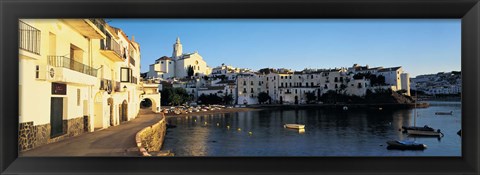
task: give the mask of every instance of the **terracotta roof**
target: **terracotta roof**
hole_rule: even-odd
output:
[[[164,56],[158,59],[156,60],[172,60],[170,57]]]
[[[382,72],[395,71],[401,68],[401,66],[396,67],[386,68],[378,70],[378,72]]]

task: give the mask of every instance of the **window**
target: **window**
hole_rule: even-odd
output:
[[[36,65],[36,76],[34,77],[39,78],[39,65]]]
[[[162,62],[161,60],[161,64],[164,64],[163,60]]]
[[[126,67],[121,67],[120,70],[121,68],[120,73],[120,81],[123,82],[130,82],[131,74],[131,69]]]
[[[252,80],[250,84],[253,85],[253,81]]]
[[[289,76],[289,79],[292,79],[292,76]]]
[[[244,80],[243,85],[246,86],[246,81],[245,82]]]
[[[295,89],[295,94],[297,94],[297,89]]]
[[[314,83],[312,81],[311,84],[312,88],[314,85]]]
[[[282,82],[280,87],[283,87],[283,82]]]
[[[292,83],[289,83],[289,86],[292,87]]]
[[[254,91],[252,87],[251,89],[251,93],[254,93]]]
[[[306,82],[306,87],[308,87],[308,82]]]
[[[313,75],[311,75],[311,79],[313,79]]]
[[[169,61],[169,64],[173,63],[171,62],[173,61]]]
[[[244,88],[243,91],[243,93],[247,93],[246,88]]]
[[[335,88],[337,89],[338,88],[338,84],[335,84]]]

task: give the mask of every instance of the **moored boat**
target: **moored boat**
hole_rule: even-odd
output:
[[[403,131],[406,132],[409,130],[413,130],[426,131],[436,131],[431,127],[430,127],[427,125],[426,125],[422,127],[412,126],[402,126]]]
[[[427,148],[427,145],[419,143],[417,143],[413,141],[403,141],[394,140],[390,141],[387,141],[388,147],[387,145],[387,149],[391,149],[408,150],[423,150]]]
[[[296,129],[304,129],[305,127],[305,125],[297,124],[285,124],[284,126],[285,128]]]
[[[407,130],[407,134],[409,135],[418,136],[426,136],[439,137],[443,137],[443,133],[440,132],[440,130],[435,131],[431,131],[415,130]]]
[[[435,112],[435,115],[453,115],[453,111],[449,111],[451,112]]]

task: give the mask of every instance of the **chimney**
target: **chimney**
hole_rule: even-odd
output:
[[[131,40],[133,42],[135,42],[135,38],[134,35],[132,35]]]

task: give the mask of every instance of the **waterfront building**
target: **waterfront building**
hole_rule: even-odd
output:
[[[390,89],[395,90],[406,89],[409,95],[409,89],[408,85],[409,81],[402,87],[401,82],[408,78],[408,74],[404,73],[401,67],[384,69],[380,67],[371,69],[366,66],[361,66],[355,65],[351,68],[319,69],[306,69],[302,71],[293,71],[286,69],[262,69],[256,74],[240,74],[237,79],[238,93],[237,104],[258,104],[258,94],[263,91],[271,97],[268,103],[285,104],[304,104],[310,102],[307,100],[318,101],[319,97],[330,91],[348,95],[365,96],[368,90],[374,92],[379,89]],[[368,73],[385,76],[385,85],[372,85],[370,79],[365,77],[354,77],[360,73]],[[308,94],[313,94],[316,99],[307,99]]]
[[[101,19],[30,19],[19,21],[19,64],[19,150],[23,151],[78,135],[87,132],[92,132],[99,129],[117,125],[137,117],[142,94],[138,92],[138,79],[140,75],[140,45],[133,40],[133,36],[130,40],[121,30],[110,26]]]
[[[461,72],[454,71],[450,72],[440,72],[436,74],[419,75],[414,78],[411,78],[411,89],[423,92],[428,95],[441,95],[456,94],[460,94],[462,87]]]
[[[210,67],[208,67],[202,56],[196,51],[192,53],[183,53],[183,47],[180,41],[180,38],[177,39],[173,46],[173,50],[172,57],[168,57],[164,56],[156,60],[155,63],[149,66],[149,70],[147,74],[147,78],[152,79],[163,79],[161,80],[177,78],[180,79],[188,76],[188,68],[192,66],[194,73],[194,77],[201,77],[206,75],[210,75],[211,71],[212,71]]]
[[[385,83],[387,84],[382,87],[382,88],[387,89],[391,89],[394,91],[404,90],[405,91],[404,95],[410,95],[410,79],[409,74],[404,72],[403,68],[401,66],[395,67],[386,68],[380,67],[369,68],[368,64],[365,66],[361,66],[357,64],[355,64],[350,68],[348,68],[348,72],[351,73],[355,74],[360,73],[369,73],[378,76],[382,75],[385,79]]]

